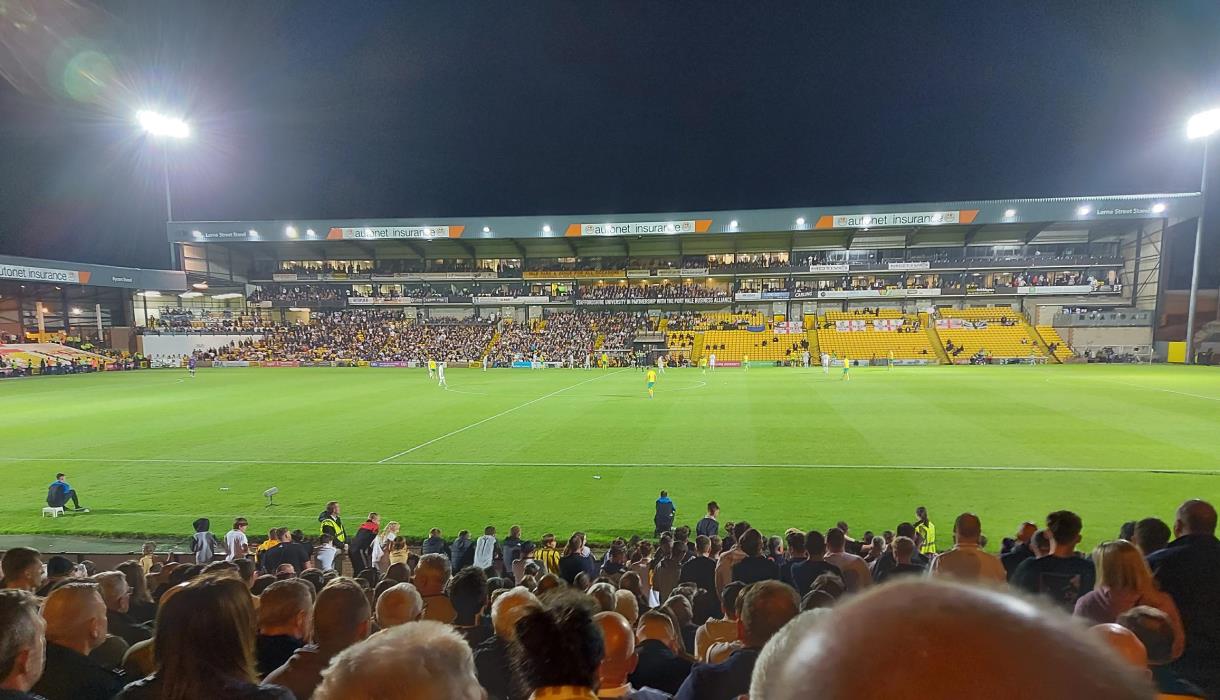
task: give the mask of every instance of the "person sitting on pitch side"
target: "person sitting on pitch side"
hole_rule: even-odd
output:
[[[49,486],[46,501],[49,507],[58,508],[63,508],[70,500],[73,504],[72,511],[81,512],[88,512],[88,509],[80,506],[76,491],[66,482],[64,473],[57,473],[55,481]]]

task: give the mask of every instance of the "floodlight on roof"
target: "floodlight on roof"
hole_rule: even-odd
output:
[[[544,224],[542,228],[543,233],[550,233],[552,230],[550,225],[548,224]]]
[[[1090,214],[1093,208],[1089,205],[1082,205],[1076,210],[1077,216],[1086,216]]]
[[[1016,210],[1011,208],[1004,211],[1004,218],[1013,218],[1016,214]]]
[[[190,127],[183,119],[171,117],[149,110],[140,110],[136,115],[136,120],[144,131],[154,136],[184,139],[190,137]]]
[[[799,226],[804,226],[806,222],[805,218],[803,217],[798,217],[796,220],[796,224]]]
[[[1151,208],[1152,212],[1158,214],[1162,213],[1166,210],[1167,206],[1163,202],[1159,202],[1154,204]]]
[[[1220,108],[1217,108],[1198,113],[1192,116],[1187,123],[1187,135],[1189,139],[1207,138],[1217,131],[1220,131]]]

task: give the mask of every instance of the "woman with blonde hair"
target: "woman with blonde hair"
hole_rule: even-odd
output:
[[[1094,589],[1079,598],[1073,613],[1096,624],[1113,623],[1123,613],[1137,606],[1149,606],[1160,610],[1168,616],[1174,631],[1173,659],[1182,653],[1184,645],[1184,631],[1179,612],[1171,596],[1159,590],[1141,551],[1129,541],[1120,539],[1102,542],[1093,550],[1092,557],[1096,572]]]
[[[391,521],[383,527],[374,539],[370,559],[371,565],[383,574],[387,571],[391,563],[390,558],[390,553],[399,535],[400,525],[397,521]]]
[[[250,593],[243,582],[231,576],[206,575],[183,585],[158,611],[153,648],[156,666],[155,672],[143,679],[130,684],[117,696],[122,700],[190,700],[206,698],[241,698],[245,700],[287,700],[293,697],[291,692],[279,686],[259,685],[255,670],[255,646],[256,614]]]

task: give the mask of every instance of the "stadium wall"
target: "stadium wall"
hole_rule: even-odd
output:
[[[142,343],[141,352],[147,356],[174,355],[188,355],[197,350],[205,350],[222,346],[235,342],[239,343],[249,340],[263,340],[263,334],[232,334],[228,335],[210,334],[164,334],[162,335],[146,335],[140,336]]]
[[[1062,327],[1057,326],[1056,330],[1067,344],[1072,348],[1080,352],[1087,348],[1108,347],[1151,346],[1153,341],[1151,327]]]

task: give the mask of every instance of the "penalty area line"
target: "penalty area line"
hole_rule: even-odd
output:
[[[626,371],[624,369],[589,378],[518,405],[424,442],[416,445],[377,462],[379,464],[384,464],[445,439],[536,403],[588,383]]]

